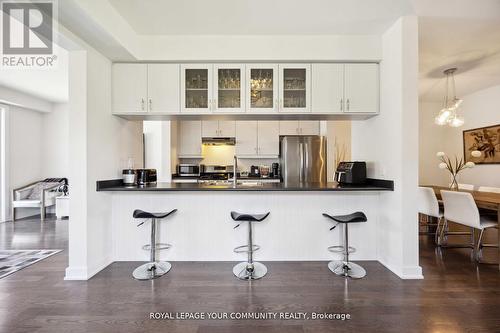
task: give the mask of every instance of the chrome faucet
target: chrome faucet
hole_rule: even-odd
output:
[[[238,156],[234,155],[234,159],[233,172],[233,187],[236,187],[237,185],[237,169],[238,165],[237,161],[237,157]]]

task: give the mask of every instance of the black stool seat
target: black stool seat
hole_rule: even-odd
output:
[[[366,215],[362,212],[356,212],[351,214],[346,215],[342,215],[332,216],[328,214],[324,213],[322,214],[323,216],[331,219],[339,223],[349,223],[364,222],[368,221]]]
[[[239,221],[256,222],[260,222],[264,220],[270,213],[270,212],[263,214],[245,214],[239,213],[232,211],[231,216],[234,221]]]
[[[133,212],[133,217],[136,218],[154,218],[161,219],[166,217],[177,211],[177,209],[174,209],[169,212],[163,213],[156,213],[148,212],[137,209]]]

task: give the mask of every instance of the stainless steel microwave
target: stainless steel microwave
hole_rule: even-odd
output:
[[[200,176],[200,173],[203,172],[203,165],[193,164],[178,164],[177,167],[177,175],[180,176],[186,176],[184,177],[193,176]]]

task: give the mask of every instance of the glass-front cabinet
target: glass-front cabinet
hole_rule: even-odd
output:
[[[245,112],[245,103],[244,105],[245,97],[245,65],[235,64],[214,64],[214,82],[213,86],[215,87],[213,105],[213,111],[218,112]]]
[[[190,64],[181,66],[181,112],[210,112],[214,107],[212,92],[212,65],[208,64]]]
[[[266,113],[278,111],[278,65],[268,64],[246,64],[247,80],[247,112],[258,113]]]
[[[279,66],[280,70],[279,107],[279,112],[309,112],[311,103],[310,83],[311,79],[311,66],[308,64],[283,64]]]

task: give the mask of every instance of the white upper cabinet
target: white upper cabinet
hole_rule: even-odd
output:
[[[345,101],[344,112],[349,113],[377,113],[379,109],[379,65],[374,63],[372,64],[345,64],[345,82],[344,97]]]
[[[311,90],[312,98],[312,112],[331,113],[340,113],[343,111],[344,101],[344,64],[328,64],[312,64],[312,86]]]
[[[215,90],[213,94],[213,112],[219,112],[236,113],[245,112],[245,65],[235,64],[217,64],[213,66],[214,76],[214,81],[213,86]]]
[[[279,135],[319,135],[320,131],[320,121],[279,121]]]
[[[257,158],[276,158],[279,154],[279,121],[236,121],[236,143],[235,152],[238,157]]]
[[[178,157],[191,158],[200,158],[202,155],[202,126],[201,121],[179,121],[178,152]]]
[[[181,65],[181,112],[186,113],[204,113],[211,112],[215,107],[212,93],[213,89],[212,72],[213,65],[209,64],[187,64]]]
[[[147,86],[148,94],[148,109],[150,112],[179,113],[180,109],[180,86],[179,75],[180,65],[176,64],[147,64],[147,78],[148,82]]]
[[[279,124],[279,134],[282,135],[298,135],[299,133],[299,122],[297,121],[280,121]]]
[[[112,66],[112,91],[113,113],[118,115],[131,113],[184,114],[192,115],[211,114],[229,114],[234,115],[246,113],[253,114],[278,115],[278,113],[299,114],[315,113],[320,114],[375,114],[379,112],[379,65],[375,63],[343,63],[278,64],[160,64],[117,63]]]
[[[302,135],[319,135],[320,133],[320,121],[299,121],[299,134]]]
[[[235,121],[202,121],[202,137],[235,137]]]
[[[219,128],[218,121],[203,121],[201,122],[202,130],[202,137],[215,137],[219,136]]]
[[[218,124],[219,136],[224,137],[235,137],[235,121],[218,121]]]
[[[278,93],[278,65],[274,64],[247,64],[246,67],[246,111],[253,113],[273,113],[278,111],[279,98]]]
[[[279,154],[279,128],[279,121],[258,121],[258,131],[257,135],[258,139],[258,147],[257,152],[259,156],[264,157],[268,156],[271,157],[277,157]]]
[[[279,111],[284,112],[297,113],[310,112],[311,98],[311,93],[310,89],[311,85],[311,64],[279,64]]]
[[[258,145],[257,134],[258,132],[257,121],[236,121],[236,139],[235,152],[237,156],[254,156],[258,155]]]
[[[114,64],[112,68],[112,94],[113,112],[116,113],[143,112],[147,112],[147,64],[123,64]]]

